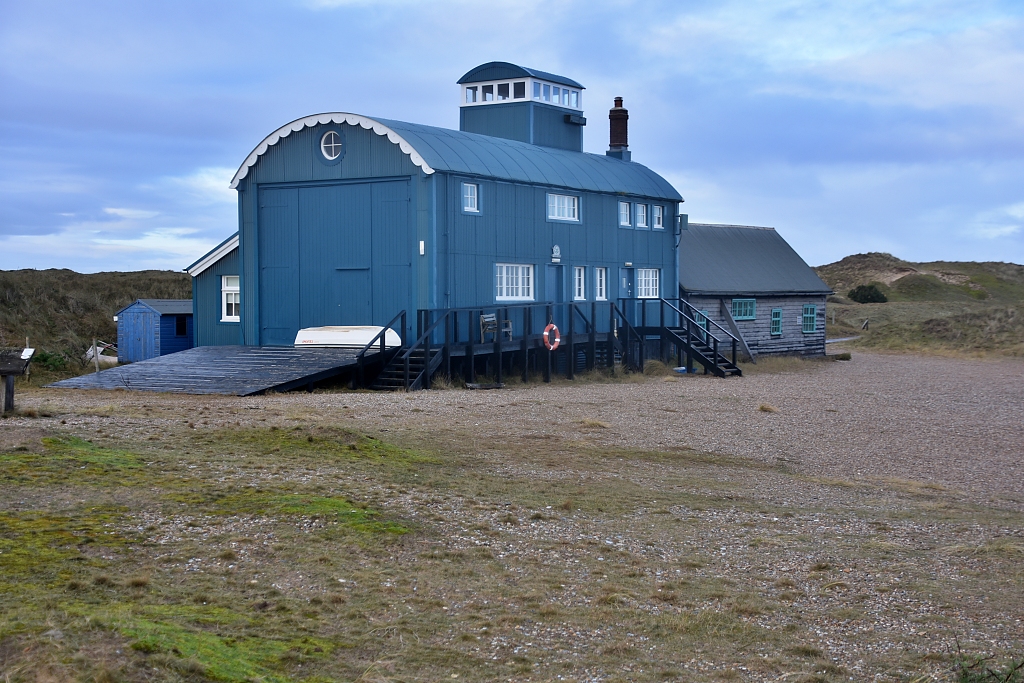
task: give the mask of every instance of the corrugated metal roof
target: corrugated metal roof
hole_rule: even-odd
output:
[[[170,315],[193,314],[193,303],[192,299],[180,300],[144,299],[139,299],[138,301],[152,308],[162,315]]]
[[[687,230],[682,230],[679,247],[680,269],[680,286],[689,293],[732,295],[759,295],[793,293],[824,294],[831,293],[830,289],[780,235],[772,228],[690,223]]]
[[[643,165],[602,155],[544,147],[507,139],[393,120],[376,119],[397,133],[416,150],[426,163],[434,170],[489,177],[504,180],[533,183],[589,191],[626,194],[677,201],[683,200],[678,192],[662,177]]]
[[[456,82],[460,84],[477,82],[530,77],[584,89],[582,85],[571,79],[551,73],[519,66],[508,62],[491,62],[475,67]]]

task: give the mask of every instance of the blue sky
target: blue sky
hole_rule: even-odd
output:
[[[480,63],[499,59],[570,76],[586,85],[585,150],[601,154],[607,147],[607,108],[620,95],[629,109],[632,158],[666,176],[684,196],[691,221],[775,226],[813,266],[865,251],[887,251],[907,260],[984,260],[1024,262],[1024,2],[957,0],[711,2],[539,2],[532,0],[457,2],[318,0],[299,2],[0,2],[0,269],[65,267],[85,272],[150,268],[182,269],[236,229],[235,193],[226,187],[239,164],[265,135],[290,120],[322,111],[342,111],[458,128],[458,77]]]

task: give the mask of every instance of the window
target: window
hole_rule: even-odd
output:
[[[462,183],[463,193],[463,208],[464,212],[479,213],[479,188],[478,184],[472,183]]]
[[[782,319],[783,311],[779,308],[774,308],[771,312],[770,334],[774,336],[782,336]]]
[[[595,269],[595,299],[599,301],[607,300],[607,275],[608,269],[605,267],[599,267]]]
[[[466,88],[466,103],[474,103],[478,101],[478,86],[470,86]]]
[[[585,283],[586,268],[582,266],[576,266],[574,269],[574,300],[586,300]]]
[[[541,84],[538,82],[533,82],[533,99],[541,99]]]
[[[496,264],[496,300],[533,300],[534,267],[530,265],[508,264]]]
[[[541,98],[545,101],[550,101],[551,97],[551,86],[546,84],[542,86],[543,97]]]
[[[631,225],[631,206],[629,202],[619,202],[619,226],[627,227]]]
[[[549,219],[571,221],[579,221],[579,213],[578,208],[579,198],[575,196],[554,194],[548,194],[548,211],[547,215]]]
[[[526,95],[526,82],[513,82],[513,95],[514,99],[525,99]]]
[[[816,305],[810,304],[806,304],[803,306],[802,319],[802,333],[812,333],[816,332],[816,323],[817,319],[816,310]]]
[[[659,205],[654,205],[652,208],[653,225],[651,226],[655,229],[664,229],[664,207]]]
[[[333,161],[340,156],[342,149],[341,139],[338,133],[334,131],[328,131],[321,137],[321,151],[326,159]]]
[[[659,269],[638,268],[636,273],[638,298],[659,298]]]
[[[240,280],[239,276],[222,276],[222,322],[240,322]]]
[[[175,335],[180,337],[181,336],[187,336],[187,315],[176,315],[175,318]]]
[[[579,101],[579,95],[578,91],[573,90],[570,97],[569,106],[573,108],[580,108]]]
[[[735,320],[752,320],[756,319],[756,299],[732,299],[732,315]]]
[[[705,309],[695,312],[694,320],[702,331],[700,337],[702,341],[706,341],[707,337],[706,335],[708,328],[708,310]]]
[[[636,204],[636,228],[648,228],[647,215],[647,205],[643,204]]]
[[[510,99],[510,84],[506,83],[502,84],[498,84],[497,89],[497,100],[501,101]]]
[[[494,101],[494,85],[485,85],[481,87],[481,101],[486,102],[490,101]]]

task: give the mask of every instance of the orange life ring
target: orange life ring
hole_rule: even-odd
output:
[[[545,327],[543,334],[543,338],[546,348],[552,351],[557,349],[560,343],[560,336],[558,328],[554,323],[550,323]],[[549,341],[549,333],[553,332],[554,342]]]

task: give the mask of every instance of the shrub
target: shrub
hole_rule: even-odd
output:
[[[883,303],[887,302],[887,298],[883,292],[873,283],[868,285],[860,285],[849,291],[848,298],[859,303]]]
[[[67,358],[60,354],[40,351],[34,355],[32,361],[35,366],[41,366],[50,371],[59,372],[67,369]]]

